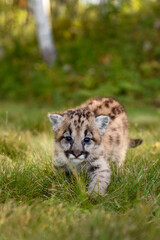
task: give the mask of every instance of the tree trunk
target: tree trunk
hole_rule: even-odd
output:
[[[117,0],[115,4],[115,6],[119,9],[120,9],[122,4],[122,0]]]
[[[107,0],[100,0],[99,3],[100,13],[103,15],[106,13],[105,4],[106,6]]]
[[[50,4],[49,0],[30,0],[31,2],[31,6],[35,19],[35,20],[37,27],[37,33],[40,50],[44,60],[48,65],[52,65],[56,59],[56,51],[51,31],[51,27],[49,19],[50,5]]]

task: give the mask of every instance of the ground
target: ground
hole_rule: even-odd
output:
[[[77,239],[99,239],[118,239],[128,240],[133,239],[158,240],[160,235],[160,147],[159,136],[160,128],[159,121],[160,113],[159,109],[152,107],[143,107],[135,106],[127,109],[131,125],[130,128],[130,136],[135,137],[140,137],[144,139],[144,144],[134,150],[128,150],[124,168],[119,169],[114,165],[112,165],[112,180],[104,197],[100,197],[95,201],[88,198],[86,185],[87,181],[85,174],[78,176],[72,176],[66,177],[60,174],[56,175],[52,168],[52,162],[51,158],[53,145],[51,126],[47,118],[47,114],[53,108],[44,106],[37,106],[5,102],[1,103],[0,116],[0,173],[0,239],[4,240],[8,239],[17,240],[30,239],[35,240],[48,239]]]

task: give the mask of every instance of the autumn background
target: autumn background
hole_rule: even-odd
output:
[[[50,27],[52,50],[48,52],[41,48],[38,35],[38,26],[34,7],[38,0],[0,0],[0,214],[0,240],[47,239],[82,239],[86,240],[91,239],[128,240],[132,239],[159,240],[160,232],[160,123],[160,1],[156,0],[78,0],[39,0],[39,4],[43,3]],[[86,185],[88,180],[85,175],[67,177],[55,174],[52,168],[51,158],[53,146],[53,135],[47,116],[48,111],[59,111],[80,104],[87,99],[94,96],[111,96],[117,98],[124,106],[128,114],[130,123],[130,136],[144,138],[144,144],[135,150],[129,150],[124,168],[118,170],[114,164],[112,167],[112,180],[105,197],[100,197],[96,202],[88,198]],[[40,20],[44,20],[42,14]]]

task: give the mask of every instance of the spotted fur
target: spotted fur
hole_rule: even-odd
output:
[[[76,168],[79,173],[83,168],[87,171],[89,178],[89,185],[88,190],[89,194],[105,194],[107,186],[109,185],[111,173],[109,164],[109,160],[111,159],[121,165],[125,159],[127,147],[135,147],[143,142],[141,139],[130,139],[128,135],[128,121],[126,113],[123,106],[116,100],[112,98],[96,98],[88,101],[79,107],[74,109],[70,109],[62,113],[57,114],[53,113],[49,114],[49,118],[52,123],[53,129],[55,133],[55,152],[53,156],[53,165],[58,168],[64,169],[66,173],[70,169],[72,170]]]

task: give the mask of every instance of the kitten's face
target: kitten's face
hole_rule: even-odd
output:
[[[79,163],[83,162],[88,158],[90,154],[94,152],[101,142],[101,135],[103,135],[109,122],[109,117],[107,116],[101,115],[95,118],[90,112],[86,112],[82,109],[70,112],[72,113],[67,113],[63,115],[55,114],[50,114],[49,117],[53,125],[53,129],[56,134],[56,141],[70,162]]]

